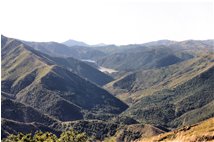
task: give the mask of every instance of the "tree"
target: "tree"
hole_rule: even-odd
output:
[[[59,141],[62,142],[86,142],[88,139],[87,135],[84,133],[79,133],[76,131],[72,129],[71,130],[63,132],[60,136]]]

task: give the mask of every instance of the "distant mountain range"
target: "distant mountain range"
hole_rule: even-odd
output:
[[[200,52],[204,53],[207,52],[214,52],[213,47],[213,40],[199,41],[195,41],[190,40],[186,41],[179,42],[169,41],[160,41],[142,44],[143,45],[130,45],[118,47],[116,48],[113,46],[108,47],[105,51],[109,51],[111,49],[116,49],[118,50],[114,51],[106,56],[97,60],[98,64],[105,67],[111,68],[122,71],[135,71],[141,69],[159,68],[173,64],[192,58],[197,55],[196,54]]]
[[[69,47],[74,46],[89,46],[89,45],[83,42],[70,39],[64,42],[61,43]]]
[[[62,44],[55,42],[26,42],[24,43],[32,47],[36,50],[49,55],[51,56],[58,57],[72,57],[78,59],[95,59],[100,58],[106,55],[102,52],[94,49],[90,47],[86,46],[78,46],[80,45],[70,46],[70,47],[63,44]]]
[[[107,44],[101,43],[96,44],[92,45],[87,44],[83,42],[70,39],[64,42],[61,43],[69,47],[76,46],[80,46],[83,47],[81,46],[90,47],[98,47],[107,46]]]

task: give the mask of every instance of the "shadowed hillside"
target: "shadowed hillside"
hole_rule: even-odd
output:
[[[9,99],[4,98],[0,98],[2,99],[1,104],[2,109],[1,116],[3,118],[8,119],[25,123],[37,122],[42,124],[47,125],[47,126],[57,122],[58,121],[52,118],[47,115],[42,114],[42,113],[35,109],[29,106],[27,106],[21,103],[17,102],[14,101]]]
[[[33,132],[33,133],[39,130],[52,132],[56,134],[60,133],[59,132],[59,131],[52,129],[51,126],[52,125],[55,123],[59,123],[59,121],[49,116],[44,114],[37,110],[31,107],[15,101],[2,97],[1,106],[1,132],[1,138],[3,138],[10,134],[18,134],[18,132],[29,133],[29,132]]]

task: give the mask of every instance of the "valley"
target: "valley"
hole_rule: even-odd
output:
[[[12,134],[16,135],[20,132],[24,134],[30,133],[34,134],[38,131],[54,133],[57,137],[62,133],[72,129],[80,133],[84,133],[93,141],[122,141],[126,142],[137,141],[173,141],[181,139],[184,141],[203,139],[208,140],[214,140],[213,126],[214,108],[214,40],[195,40],[177,41],[163,40],[146,43],[125,45],[120,46],[114,45],[100,45],[92,46],[80,41],[69,40],[63,43],[51,42],[32,42],[11,38],[1,35],[1,127],[2,139],[7,137]]]

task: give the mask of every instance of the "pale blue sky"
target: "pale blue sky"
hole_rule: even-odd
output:
[[[110,44],[112,43],[117,44],[142,43],[162,39],[178,40],[193,39],[210,39],[214,37],[214,3],[210,0],[202,0],[194,1],[190,0],[176,1],[172,0],[168,1],[164,0],[113,0],[1,0],[1,33],[7,36],[22,39],[36,41],[54,41],[61,42],[70,39],[82,41],[91,44],[103,43]]]

